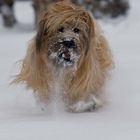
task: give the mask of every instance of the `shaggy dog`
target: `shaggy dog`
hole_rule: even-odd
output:
[[[43,11],[42,15],[40,17],[37,33],[35,37],[30,44],[25,57],[22,64],[22,68],[19,74],[16,78],[15,82],[25,82],[28,88],[33,89],[35,94],[42,102],[47,103],[55,92],[59,92],[67,106],[69,110],[75,112],[79,112],[90,111],[95,109],[99,107],[102,103],[100,99],[101,91],[106,79],[107,74],[112,64],[111,53],[106,40],[99,30],[98,26],[95,20],[90,13],[83,8],[75,5],[69,2],[59,2],[51,5],[47,8],[47,11]]]

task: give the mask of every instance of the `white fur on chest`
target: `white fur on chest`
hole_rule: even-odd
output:
[[[64,97],[65,97],[67,93],[67,89],[69,82],[66,82],[67,79],[68,80],[67,73],[66,69],[55,69],[53,70],[52,71],[52,80],[50,82],[50,99],[51,107],[53,107],[53,109],[58,111],[59,110],[65,109],[69,111],[76,112],[95,111],[94,110],[98,108],[103,104],[100,98],[97,96],[93,94],[89,95],[89,97],[87,99],[83,100],[81,100],[75,103],[70,105]],[[73,72],[74,74],[74,71]]]

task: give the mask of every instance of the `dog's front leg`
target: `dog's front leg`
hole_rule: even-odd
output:
[[[75,103],[69,106],[69,111],[76,112],[77,113],[89,111],[93,111],[100,107],[100,105],[101,107],[103,103],[102,102],[100,98],[94,95],[90,95],[86,100],[82,100]]]

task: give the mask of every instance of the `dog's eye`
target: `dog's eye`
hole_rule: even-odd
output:
[[[58,31],[63,33],[64,31],[64,27],[60,27],[58,30]]]
[[[76,33],[79,33],[80,31],[80,29],[78,28],[74,28],[74,30],[72,30]]]

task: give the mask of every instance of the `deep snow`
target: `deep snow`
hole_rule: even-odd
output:
[[[77,114],[65,112],[63,110],[59,110],[55,108],[46,112],[41,111],[35,101],[31,91],[25,89],[23,85],[15,86],[9,86],[9,84],[12,79],[12,75],[16,74],[18,70],[18,66],[15,62],[24,57],[27,46],[27,42],[34,36],[35,32],[33,29],[33,13],[30,2],[21,2],[16,4],[15,9],[18,13],[16,11],[16,16],[19,22],[13,29],[7,29],[2,26],[1,16],[0,19],[0,140],[47,140],[45,139],[53,140],[57,139],[66,140],[64,139],[70,140],[74,139],[81,140],[89,139],[94,140],[140,140],[140,73],[140,41],[139,37],[140,21],[139,15],[140,9],[140,1],[136,0],[130,0],[131,9],[128,17],[118,19],[114,21],[106,21],[100,22],[110,44],[113,54],[116,67],[112,72],[112,75],[106,86],[105,93],[108,100],[108,104],[96,112],[88,113],[83,113]]]

